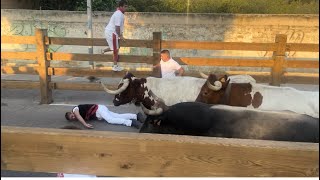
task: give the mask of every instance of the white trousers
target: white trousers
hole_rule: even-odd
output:
[[[105,106],[103,105],[98,105],[98,108],[96,112],[96,115],[98,119],[103,119],[107,121],[108,123],[113,124],[119,124],[127,126],[131,126],[132,122],[131,118],[137,120],[137,115],[135,114],[130,113],[120,114],[112,112]]]
[[[105,37],[107,42],[110,49],[110,50],[119,49],[118,35],[115,33],[111,33],[106,30],[105,31]]]
[[[94,175],[90,175],[76,174],[71,174],[61,173],[57,173],[57,177],[69,177],[76,178],[78,177],[81,178],[79,177],[83,178],[81,177],[86,178],[96,178],[98,177]]]

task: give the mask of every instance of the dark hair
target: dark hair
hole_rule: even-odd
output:
[[[123,6],[128,4],[129,3],[125,0],[120,0],[118,4],[118,7],[123,7]]]
[[[162,50],[161,53],[162,54],[167,54],[170,58],[170,54],[169,50],[165,49],[166,50]]]
[[[70,120],[69,117],[70,112],[66,112],[65,114],[65,118],[68,120]]]

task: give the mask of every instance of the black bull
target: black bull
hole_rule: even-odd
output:
[[[201,136],[220,137],[231,138],[254,139],[299,142],[310,142],[319,143],[319,119],[313,118],[309,116],[286,112],[271,112],[246,109],[236,110],[230,107],[218,105],[214,106],[202,103],[194,102],[185,102],[172,105],[169,109],[159,116],[148,116],[140,130],[140,133],[150,133],[169,134],[190,135]]]

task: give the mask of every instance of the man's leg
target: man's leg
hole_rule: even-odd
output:
[[[127,113],[122,114],[118,113],[115,113],[111,111],[108,112],[114,117],[118,118],[131,119],[137,120],[137,114]]]
[[[108,33],[109,32],[105,30],[104,34],[105,34],[106,41],[108,46],[107,48],[101,50],[101,54],[103,54],[107,52],[113,51],[113,50],[112,35]]]
[[[107,48],[101,50],[101,54],[105,54],[104,53],[112,51],[109,46],[108,48],[107,46]]]
[[[108,110],[108,108],[102,105],[99,105],[97,110],[97,114],[98,112],[102,117],[105,120],[109,123],[112,124],[119,124],[129,126],[131,126],[132,122],[132,120],[128,119],[115,117],[113,116],[111,111]]]
[[[114,65],[112,69],[115,71],[121,71],[124,69],[120,67],[117,64],[119,60],[119,42],[118,37],[114,32],[112,35],[113,51],[113,57]]]

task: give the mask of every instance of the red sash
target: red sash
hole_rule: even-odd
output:
[[[85,120],[89,120],[90,117],[94,114],[95,114],[98,108],[98,105],[93,105],[88,111],[86,114]]]

